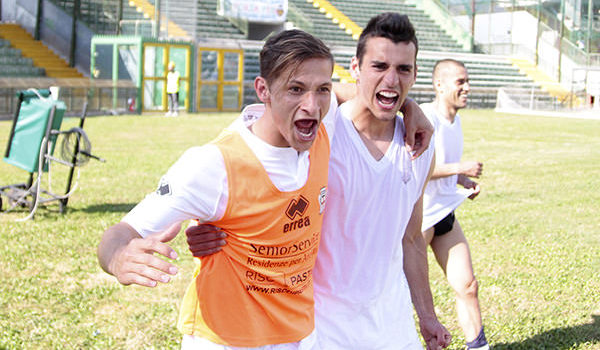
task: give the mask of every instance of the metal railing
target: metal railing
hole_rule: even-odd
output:
[[[49,78],[2,78],[0,82],[0,119],[9,119],[13,117],[17,104],[16,92],[30,88],[39,89],[47,89],[52,86],[58,87],[60,100],[64,101],[67,107],[67,114],[71,114],[82,109],[87,100],[90,115],[133,113],[130,108],[138,91],[132,81],[120,81],[114,84],[112,80],[93,80],[82,78],[57,79]]]
[[[126,35],[145,36],[150,36],[150,34],[155,33],[156,25],[156,21],[149,19],[137,19],[135,20],[122,20],[119,22],[120,32],[122,35]]]

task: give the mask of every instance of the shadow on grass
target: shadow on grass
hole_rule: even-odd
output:
[[[536,335],[526,340],[520,342],[495,344],[493,347],[494,350],[533,349],[552,349],[561,350],[570,349],[581,344],[590,343],[600,343],[600,315],[592,315],[593,322],[589,324],[585,324],[571,327],[556,328]]]
[[[87,207],[74,209],[69,208],[69,210],[85,212],[86,213],[126,213],[133,209],[137,203],[114,203],[110,204],[105,204],[91,205]]]

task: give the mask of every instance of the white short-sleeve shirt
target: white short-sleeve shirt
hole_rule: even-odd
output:
[[[423,217],[422,230],[424,231],[432,227],[458,207],[474,191],[457,187],[458,174],[446,177],[438,178],[430,180],[425,190],[423,201],[424,210]],[[452,123],[448,120],[438,115],[433,104],[428,103],[419,105],[434,127],[434,135],[436,164],[456,163],[461,161],[463,150],[463,137],[460,117],[457,113]]]

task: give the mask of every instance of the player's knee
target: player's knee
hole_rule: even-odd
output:
[[[471,280],[465,285],[464,294],[469,298],[477,298],[478,294],[478,282],[474,276],[473,276]]]
[[[477,298],[478,294],[478,283],[475,277],[471,276],[472,277],[468,279],[463,281],[459,285],[455,286],[455,290],[457,294],[465,298]]]

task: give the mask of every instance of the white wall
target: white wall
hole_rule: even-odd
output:
[[[484,13],[476,15],[475,24],[475,42],[485,48],[486,52],[498,55],[512,55],[527,58],[535,63],[536,42],[538,21],[536,17],[525,11],[485,14]],[[558,79],[558,60],[559,52],[558,48],[559,40],[558,34],[554,31],[543,31],[540,35],[540,40],[538,44],[539,67],[553,78]],[[572,72],[578,65],[564,54],[561,61],[561,80],[566,87],[572,81]],[[466,16],[460,16],[455,19],[469,32],[471,27],[470,17]]]

